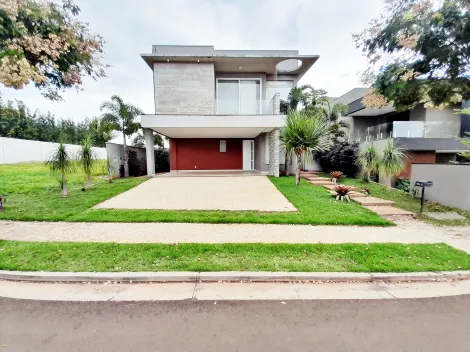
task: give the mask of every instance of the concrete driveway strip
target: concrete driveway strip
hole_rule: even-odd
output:
[[[54,241],[95,242],[137,243],[389,243],[432,243],[443,242],[470,253],[470,227],[451,228],[437,227],[415,220],[397,221],[398,226],[394,227],[325,226],[293,225],[259,224],[210,224],[188,223],[75,223],[53,222],[28,222],[0,221],[0,239],[23,241],[38,241],[43,242]]]
[[[296,211],[295,207],[291,204],[266,176],[246,177],[238,177],[155,177],[129,190],[99,204],[94,208],[135,209],[192,210],[251,210],[283,212],[288,211]]]

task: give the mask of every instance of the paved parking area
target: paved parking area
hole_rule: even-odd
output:
[[[297,210],[270,181],[266,176],[201,177],[194,176],[190,177],[155,177],[132,189],[95,206],[95,208],[136,209],[185,210],[250,210],[284,212],[295,211]]]

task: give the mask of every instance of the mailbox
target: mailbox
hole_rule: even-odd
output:
[[[416,187],[432,187],[433,185],[433,181],[416,181],[415,184]]]
[[[433,185],[433,181],[416,181],[415,184],[416,187],[421,187],[422,189],[421,194],[420,211],[422,214],[424,207],[424,202],[425,188],[428,187],[432,187]]]

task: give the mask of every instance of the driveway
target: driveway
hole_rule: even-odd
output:
[[[265,176],[252,176],[242,177],[238,176],[228,177],[193,177],[155,177],[137,186],[130,190],[99,204],[94,208],[135,209],[184,210],[249,210],[283,212],[296,211],[295,207],[289,202]]]

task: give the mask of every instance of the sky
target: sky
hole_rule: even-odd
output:
[[[150,114],[154,112],[152,71],[140,57],[140,53],[150,53],[152,45],[214,45],[216,50],[294,49],[305,55],[320,55],[320,58],[302,79],[301,84],[311,84],[315,89],[324,88],[330,97],[336,97],[360,85],[357,73],[364,69],[366,63],[360,50],[355,48],[351,34],[359,32],[367,26],[370,20],[378,16],[384,6],[381,0],[202,0],[75,0],[81,9],[80,20],[89,23],[91,30],[105,37],[105,63],[111,66],[107,70],[107,77],[98,80],[84,79],[83,90],[79,92],[71,91],[63,94],[63,102],[53,102],[46,99],[32,86],[19,91],[1,86],[0,91],[4,99],[20,99],[32,110],[38,109],[43,112],[51,111],[58,118],[71,118],[77,122],[86,118],[100,115],[99,104],[117,93],[127,102],[131,102]]]

